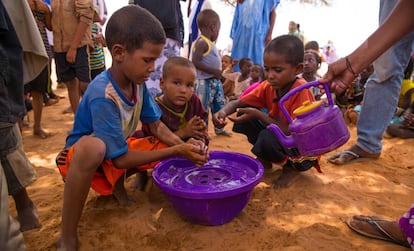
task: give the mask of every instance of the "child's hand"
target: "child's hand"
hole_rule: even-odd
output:
[[[238,64],[239,60],[237,59],[232,59],[232,61],[231,65],[234,66],[234,65]]]
[[[73,47],[69,48],[69,49],[66,54],[66,61],[71,64],[74,64],[76,62],[77,48],[72,48]]]
[[[102,33],[98,33],[98,35],[97,33],[94,39],[95,42],[103,46],[104,47],[106,47],[106,42],[104,37]]]
[[[208,154],[208,149],[204,142],[193,138],[190,138],[186,143],[179,145],[180,147],[180,155],[190,160],[196,164],[196,166],[201,166],[205,164],[208,160],[209,155]]]
[[[217,79],[221,79],[222,77],[222,71],[219,69],[215,70],[214,69],[213,75],[214,73],[214,77]]]
[[[262,113],[261,111],[255,108],[238,108],[237,110],[237,114],[241,114],[239,116],[235,117],[229,117],[230,120],[234,122],[241,122],[253,119],[258,119]]]
[[[228,123],[225,120],[226,116],[227,115],[220,111],[216,113],[212,116],[213,123],[216,128],[222,128]]]
[[[414,127],[414,114],[410,107],[409,109],[406,110],[403,115],[403,119],[402,124],[407,127]]]
[[[194,117],[190,119],[184,128],[182,128],[184,136],[183,138],[193,137],[193,138],[201,140],[206,140],[204,139],[208,138],[207,126],[204,120],[203,120],[198,116],[194,116]]]

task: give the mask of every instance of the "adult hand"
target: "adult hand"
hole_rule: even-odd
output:
[[[323,83],[330,83],[331,88],[335,93],[336,94],[340,94],[344,92],[352,83],[355,77],[353,73],[347,69],[346,61],[345,58],[341,58],[328,66],[328,70],[325,74],[319,81]]]

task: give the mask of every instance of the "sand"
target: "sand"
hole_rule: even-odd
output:
[[[280,175],[280,169],[276,167],[265,172],[263,179],[255,188],[247,205],[240,214],[228,223],[220,226],[201,226],[186,221],[178,215],[155,184],[145,192],[128,190],[129,195],[137,201],[135,205],[128,207],[120,207],[112,197],[101,197],[91,189],[79,225],[80,250],[330,250],[407,250],[390,243],[369,239],[356,234],[346,227],[346,219],[355,214],[380,215],[388,219],[398,219],[409,207],[414,200],[414,140],[384,139],[384,149],[381,158],[374,161],[353,163],[345,166],[337,166],[327,163],[326,158],[331,154],[326,154],[321,158],[322,175],[313,169],[306,172],[289,188],[276,190],[271,187],[272,182]],[[38,180],[27,188],[29,194],[37,206],[42,228],[23,233],[27,250],[55,250],[55,242],[60,231],[61,213],[63,194],[63,182],[55,164],[55,157],[64,144],[66,136],[72,125],[73,115],[62,114],[62,110],[69,106],[67,97],[57,104],[44,109],[43,125],[54,135],[50,138],[40,139],[32,135],[33,113],[29,113],[31,126],[23,129],[24,147],[38,174]],[[231,137],[217,136],[210,132],[212,139],[210,149],[240,152],[249,155],[251,146],[243,135],[235,134]],[[355,143],[356,127],[350,127],[351,139],[342,149]],[[15,217],[16,213],[12,199],[10,199],[11,214]],[[57,89],[58,94],[67,96],[66,89]],[[231,123],[226,127],[231,131]]]

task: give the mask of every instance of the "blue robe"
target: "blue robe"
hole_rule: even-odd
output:
[[[231,53],[232,58],[241,60],[240,59],[246,57],[250,58],[255,64],[263,65],[263,53],[265,46],[265,39],[269,29],[270,21],[270,14],[272,9],[276,8],[280,1],[278,0],[246,0],[241,4],[237,4],[234,15],[230,36],[233,40],[233,45]],[[235,71],[239,71],[237,64],[235,67]]]

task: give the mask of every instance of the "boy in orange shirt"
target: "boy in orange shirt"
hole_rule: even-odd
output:
[[[288,123],[279,107],[278,101],[289,91],[307,82],[303,79],[296,76],[303,71],[303,64],[304,52],[303,43],[296,37],[292,35],[283,35],[272,40],[267,46],[264,52],[264,68],[268,79],[251,92],[237,100],[229,102],[218,112],[213,116],[224,125],[226,117],[236,111],[239,113],[236,118],[228,118],[234,122],[233,131],[247,135],[248,140],[253,146],[252,151],[266,168],[271,168],[273,162],[283,165],[282,175],[275,182],[275,187],[288,187],[301,171],[305,171],[314,166],[319,169],[317,157],[308,157],[300,156],[299,151],[295,148],[285,148],[271,131],[265,128],[270,124],[276,124],[286,134],[290,134],[288,128]],[[290,97],[283,105],[293,118],[293,111],[302,105],[305,100],[314,101],[314,98],[310,90],[306,89]],[[268,114],[259,110],[264,107],[268,110]]]

